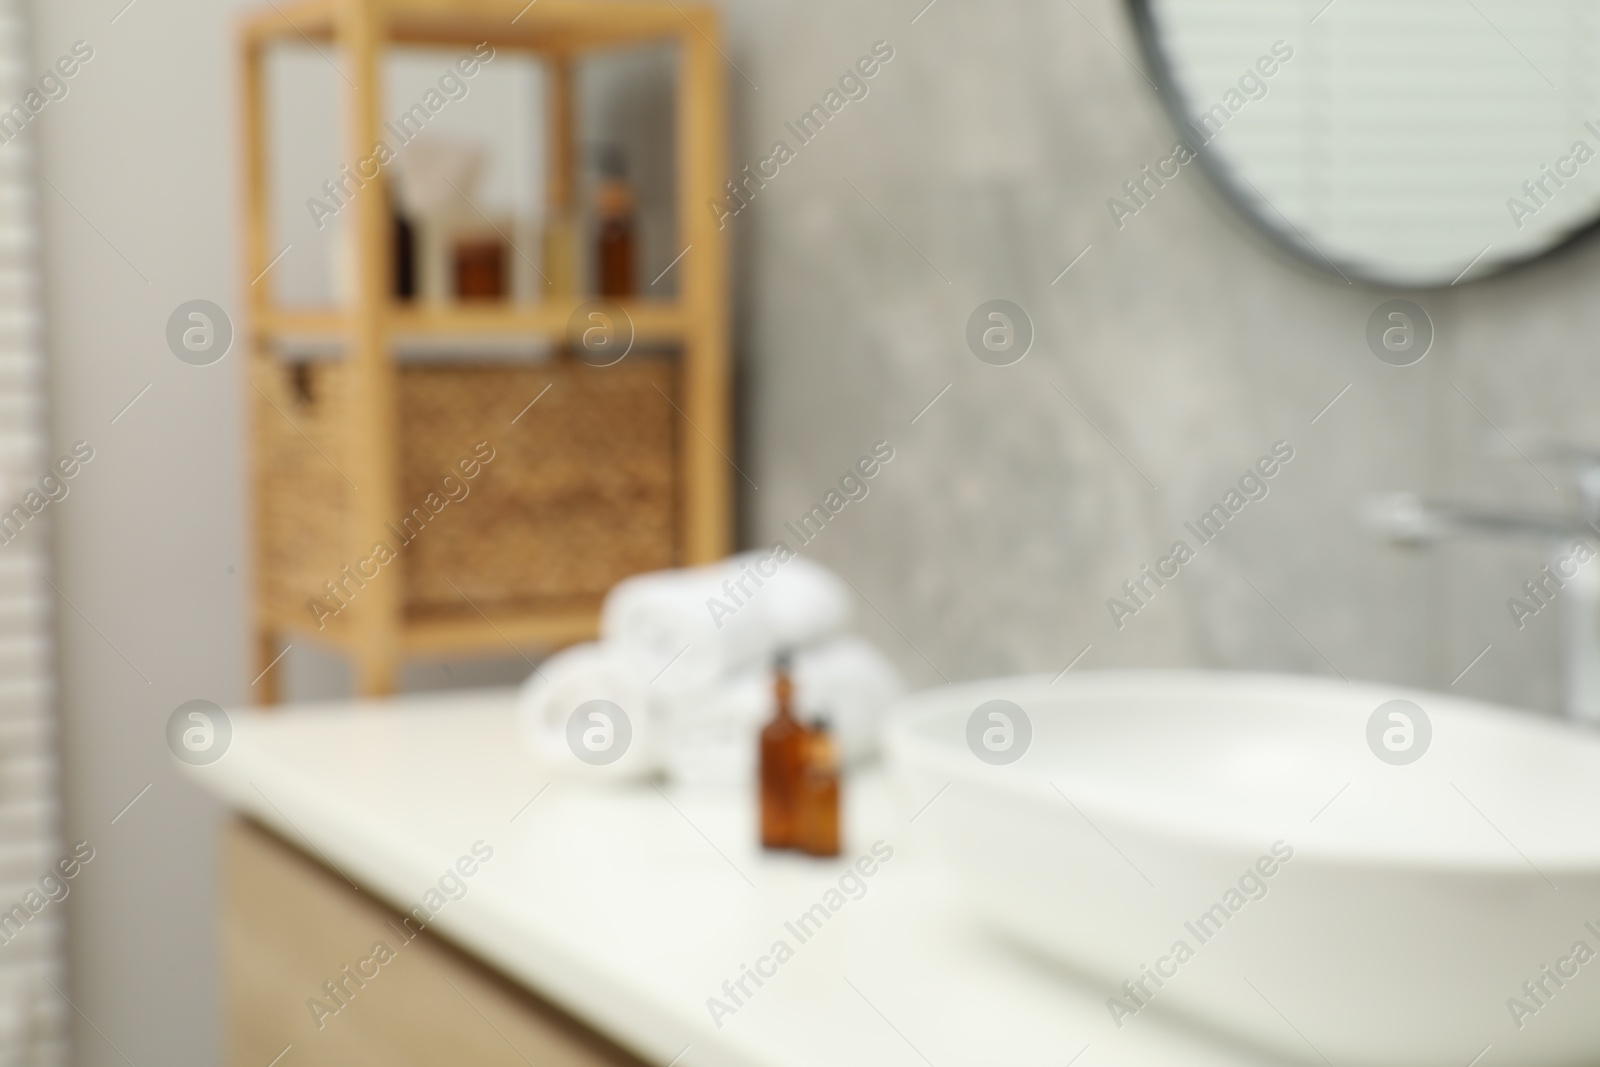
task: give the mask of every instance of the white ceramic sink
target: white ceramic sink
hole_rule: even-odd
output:
[[[1423,692],[1300,677],[1185,672],[1090,672],[945,687],[903,700],[889,730],[889,759],[910,812],[929,802],[914,824],[944,852],[974,907],[1009,938],[1073,970],[1107,998],[1106,1042],[1155,1013],[1172,1013],[1272,1052],[1312,1063],[1463,1067],[1470,1064],[1600,1064],[1600,738],[1559,721]],[[1378,707],[1398,697],[1423,709],[1433,730],[1425,755],[1403,766],[1380,759],[1368,742],[1369,720]],[[967,739],[973,711],[998,698],[1025,711],[1033,736],[1021,758],[999,766],[978,758]],[[1004,724],[984,714],[975,733],[991,729],[989,760],[1006,756]],[[1405,745],[1402,731],[1376,743],[1385,753]],[[1404,728],[1384,714],[1382,730]]]

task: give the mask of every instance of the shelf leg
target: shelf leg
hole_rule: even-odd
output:
[[[354,380],[341,450],[356,488],[351,495],[353,513],[347,541],[350,560],[367,557],[377,543],[393,543],[385,524],[399,513],[398,375],[389,348],[393,300],[391,295],[392,231],[387,176],[381,169],[353,198],[356,286],[350,319],[350,360]],[[386,4],[376,0],[341,0],[339,35],[349,61],[350,77],[346,158],[363,159],[380,139],[383,57],[387,41]],[[363,696],[387,695],[396,689],[404,595],[401,568],[391,568],[378,579],[369,582],[351,609],[358,688]]]
[[[680,176],[678,212],[680,239],[692,248],[682,261],[682,296],[691,324],[682,358],[679,402],[692,428],[681,434],[681,483],[684,503],[680,546],[684,564],[703,563],[724,557],[730,549],[733,471],[727,458],[733,451],[729,396],[726,244],[722,226],[709,207],[718,198],[726,164],[723,61],[716,42],[721,35],[714,17],[697,13],[684,16],[692,23],[681,36],[676,151]]]
[[[367,698],[389,697],[397,691],[400,664],[396,658],[381,658],[359,653],[355,663],[355,686],[357,695]]]
[[[275,705],[281,701],[281,686],[279,681],[282,664],[279,658],[283,650],[278,647],[277,635],[270,627],[259,625],[256,632],[254,665],[252,677],[256,679],[253,687],[256,701],[263,706]]]
[[[544,252],[544,268],[550,287],[549,297],[561,301],[571,300],[581,288],[577,275],[575,188],[577,183],[573,60],[565,54],[550,56],[545,62],[546,81],[545,86],[547,145],[546,181],[546,218]]]
[[[254,287],[247,280],[259,278],[266,265],[266,248],[269,242],[265,179],[268,166],[265,149],[262,56],[259,42],[252,39],[241,42],[239,57],[240,157],[243,214],[240,236],[244,290],[241,298],[252,328],[262,324],[270,304],[270,281]],[[267,520],[268,499],[264,487],[259,406],[253,388],[258,357],[253,333],[245,333],[248,357],[244,369],[245,407],[253,462],[250,472],[254,524],[253,611],[263,612],[269,586],[267,571],[272,564],[262,546]],[[251,687],[257,700],[266,706],[278,702],[280,694],[275,671],[266,671],[276,653],[274,632],[264,624],[256,623],[254,665],[249,679],[259,679],[259,684]]]

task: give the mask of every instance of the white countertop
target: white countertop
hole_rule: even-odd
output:
[[[232,746],[216,764],[191,770],[207,788],[402,911],[419,903],[443,872],[481,840],[494,850],[459,898],[441,908],[429,928],[655,1063],[697,1067],[850,1067],[1078,1064],[1082,1067],[1263,1066],[1268,1061],[1152,1017],[1140,1016],[1118,1031],[1104,1006],[1108,992],[1083,983],[970,922],[933,858],[918,844],[910,818],[930,798],[894,798],[880,773],[860,774],[846,781],[845,853],[837,862],[766,854],[756,844],[754,804],[741,793],[545,782],[524,755],[512,724],[513,693],[496,689],[383,702],[299,706],[270,713],[234,712]],[[880,839],[895,851],[864,887],[803,943],[786,927],[836,886],[843,869]],[[733,1015],[715,1026],[706,1002],[782,938],[795,952]],[[938,819],[937,800],[917,820]]]

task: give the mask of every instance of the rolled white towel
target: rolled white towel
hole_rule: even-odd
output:
[[[749,667],[732,678],[695,692],[681,691],[659,695],[656,705],[661,713],[659,747],[661,763],[668,776],[677,782],[734,785],[754,781],[759,731],[773,713],[773,682],[770,664]],[[793,666],[796,712],[804,722],[820,716],[827,719],[842,763],[860,762],[876,754],[885,710],[904,690],[904,683],[891,663],[870,642],[846,636],[796,651]]]
[[[657,722],[650,704],[650,687],[627,656],[615,647],[600,642],[575,645],[548,658],[527,680],[519,693],[517,715],[520,733],[541,768],[549,773],[570,777],[629,779],[645,777],[658,769]]]
[[[699,691],[752,665],[767,663],[778,649],[807,645],[842,631],[851,619],[853,603],[848,585],[829,569],[784,550],[743,553],[711,565],[637,575],[618,583],[605,597],[601,619],[602,640],[616,645],[665,692]]]

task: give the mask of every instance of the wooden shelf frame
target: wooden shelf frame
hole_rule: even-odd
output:
[[[263,60],[269,47],[326,40],[341,48],[345,78],[343,156],[360,159],[380,137],[383,58],[392,45],[491,45],[534,53],[547,66],[548,218],[571,220],[576,196],[574,61],[591,51],[665,43],[677,47],[675,150],[678,241],[691,250],[678,265],[679,295],[671,301],[622,301],[639,342],[673,342],[679,350],[680,563],[695,564],[721,558],[730,550],[732,491],[727,247],[708,203],[719,196],[726,167],[725,80],[718,19],[710,6],[676,0],[350,0],[278,0],[242,18],[237,35],[241,86],[242,279],[259,279],[271,259]],[[395,342],[411,338],[564,338],[571,312],[586,298],[573,291],[552,291],[541,304],[437,308],[398,304],[390,298],[391,236],[387,175],[382,170],[353,202],[353,298],[343,307],[279,307],[267,285],[245,284],[250,360],[269,358],[270,342],[288,337],[338,342],[353,365],[359,384],[342,425],[351,478],[364,488],[354,496],[348,540],[353,550],[381,538],[384,524],[400,511]],[[257,690],[268,704],[278,698],[273,665],[283,635],[322,640],[352,657],[359,693],[374,697],[394,691],[401,662],[408,655],[506,654],[521,644],[560,645],[595,635],[599,603],[530,604],[408,618],[404,609],[403,568],[367,589],[335,626],[319,632],[309,617],[275,618],[266,606],[266,559],[257,552],[254,619]],[[255,478],[254,506],[260,515],[264,497]]]

